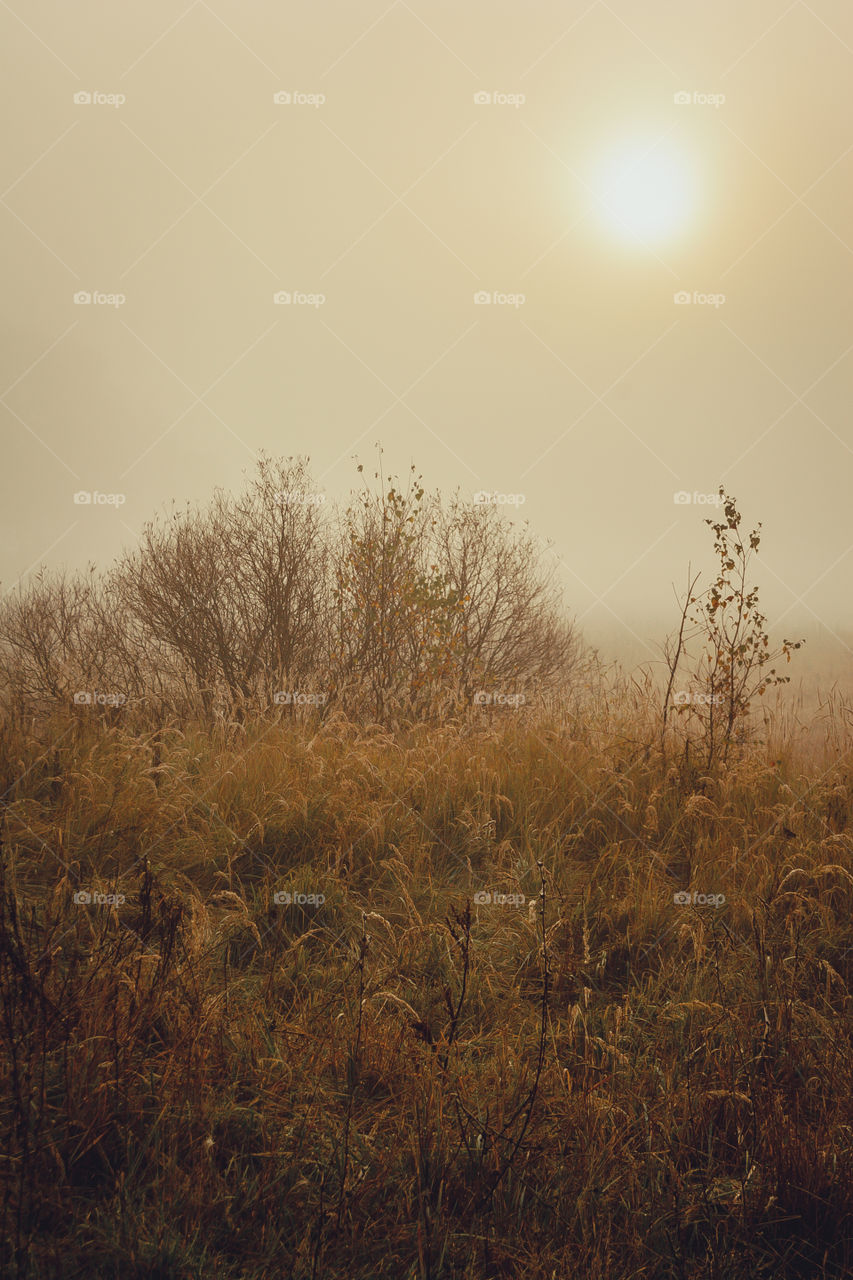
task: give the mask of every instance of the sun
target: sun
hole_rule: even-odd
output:
[[[628,240],[651,246],[670,241],[687,228],[695,204],[693,175],[686,156],[664,139],[625,143],[612,149],[599,164],[592,186],[593,193],[600,216],[610,231]]]

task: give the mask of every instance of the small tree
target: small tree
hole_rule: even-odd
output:
[[[403,705],[415,715],[424,711],[437,691],[452,677],[459,644],[464,600],[430,559],[431,502],[426,502],[420,476],[412,474],[405,492],[389,478],[387,492],[380,460],[378,495],[366,488],[344,515],[333,592],[336,622],[331,661],[337,691],[360,692],[369,697],[375,717],[380,720],[390,707]]]
[[[219,691],[236,701],[258,697],[266,704],[276,689],[317,673],[325,582],[325,554],[318,495],[312,493],[306,460],[272,461],[261,456],[256,476],[239,497],[219,491],[206,509],[177,511],[170,519],[146,523],[137,550],[124,556],[113,575],[116,594],[128,616],[137,622],[148,648],[160,650],[170,662],[176,659],[209,712]]]
[[[741,518],[735,501],[721,486],[718,492],[725,519],[704,521],[715,533],[714,549],[719,562],[718,576],[704,594],[693,595],[699,575],[689,580],[676,639],[668,641],[663,651],[669,672],[662,713],[662,744],[664,750],[669,709],[699,724],[706,766],[709,770],[717,761],[727,762],[733,743],[746,737],[752,698],[763,695],[768,687],[789,682],[789,677],[778,674],[776,668],[767,665],[784,657],[789,663],[793,652],[806,642],[783,640],[781,647],[771,653],[765,617],[758,608],[758,587],[747,585],[751,559],[759,548],[761,523],[749,534],[746,546],[739,530]],[[691,663],[688,679],[689,689],[673,692],[682,658]],[[702,651],[697,656],[691,646],[698,637]]]
[[[541,692],[562,686],[580,659],[582,645],[578,633],[563,609],[562,592],[553,566],[543,562],[541,543],[524,527],[516,527],[496,506],[465,503],[457,495],[451,503],[437,511],[434,525],[435,559],[444,577],[464,604],[460,622],[456,674],[461,694],[468,702],[476,689],[497,688],[516,691],[532,686]]]
[[[55,705],[72,705],[75,694],[95,690],[130,694],[138,691],[118,662],[111,641],[113,627],[109,597],[92,564],[84,574],[40,569],[27,586],[21,584],[0,603],[0,678],[5,689],[5,702],[19,714],[44,711]]]

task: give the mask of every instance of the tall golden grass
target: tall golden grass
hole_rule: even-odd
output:
[[[340,717],[147,725],[84,709],[1,731],[2,881],[0,888],[0,1269],[9,1276],[331,1278],[542,1277],[839,1277],[853,1275],[853,818],[851,708],[836,694],[805,727],[782,700],[753,742],[707,774],[684,754],[662,756],[655,710],[643,684],[601,675],[549,706],[479,708],[446,724],[359,725]]]

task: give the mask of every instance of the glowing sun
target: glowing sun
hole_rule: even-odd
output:
[[[656,245],[672,239],[688,225],[694,202],[694,181],[686,157],[664,140],[628,143],[613,149],[600,164],[592,185],[600,215],[610,230],[627,239],[650,245]]]

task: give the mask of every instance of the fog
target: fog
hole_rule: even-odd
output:
[[[676,617],[672,585],[683,588],[689,563],[708,580],[714,568],[707,518],[720,485],[736,496],[746,528],[764,524],[755,574],[773,637],[809,635],[828,675],[849,681],[853,620],[849,504],[853,459],[850,420],[853,146],[849,106],[853,11],[841,1],[687,4],[438,2],[206,3],[123,6],[32,0],[0,10],[5,63],[2,225],[6,312],[1,375],[4,432],[2,590],[8,592],[43,566],[106,564],[165,506],[241,487],[260,453],[306,456],[329,501],[343,499],[358,480],[356,465],[404,475],[413,461],[430,489],[489,495],[540,535],[564,585],[566,605],[595,644],[630,663],[645,661]],[[639,186],[606,188],[618,207],[602,209],[602,167],[626,148],[639,163]]]

